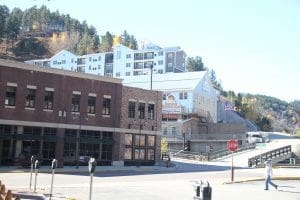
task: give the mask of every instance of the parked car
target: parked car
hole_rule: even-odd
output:
[[[258,143],[262,143],[264,141],[263,138],[262,134],[259,132],[247,132],[246,134],[247,140],[249,144]]]

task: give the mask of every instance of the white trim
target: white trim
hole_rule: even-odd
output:
[[[25,107],[25,110],[29,110],[34,111],[35,109],[36,108],[29,107]]]
[[[134,99],[130,99],[127,101],[136,102],[138,101]]]
[[[45,91],[54,91],[54,88],[45,87]]]
[[[94,97],[98,96],[94,93],[88,93],[88,96]]]
[[[53,110],[49,109],[43,109],[43,111],[48,112],[53,112]]]
[[[149,101],[148,104],[154,104],[155,106],[155,102],[151,101]]]
[[[102,115],[102,117],[106,118],[110,118],[110,115]]]
[[[111,95],[103,95],[104,98],[111,99]]]
[[[72,94],[79,95],[81,95],[81,92],[79,91],[73,91]]]
[[[13,106],[5,105],[5,108],[14,109],[17,107],[15,106]]]
[[[37,89],[37,86],[31,85],[27,85],[27,88],[30,89]]]
[[[139,100],[139,103],[145,103],[146,105],[146,101],[143,100]]]
[[[16,87],[18,86],[17,83],[6,82],[8,83],[5,85],[9,86]]]

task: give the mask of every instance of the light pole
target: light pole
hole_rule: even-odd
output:
[[[77,170],[79,167],[79,148],[80,140],[80,136],[82,125],[82,118],[84,114],[88,114],[88,112],[79,112],[79,128],[77,133],[76,142],[76,149],[75,162],[77,163],[75,163]],[[88,117],[85,118],[88,119]]]

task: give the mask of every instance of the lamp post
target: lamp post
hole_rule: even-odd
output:
[[[76,143],[76,149],[75,162],[77,163],[75,163],[77,170],[79,167],[79,145],[80,135],[82,127],[82,118],[84,114],[88,114],[88,112],[79,112],[79,128],[78,130],[76,140],[77,138]],[[88,119],[88,117],[85,118]]]

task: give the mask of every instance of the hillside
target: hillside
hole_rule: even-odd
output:
[[[291,133],[295,133],[299,129],[300,125],[300,101],[294,101],[289,103],[285,101],[273,97],[262,95],[240,94],[236,96],[233,92],[229,91],[230,92],[223,92],[223,94],[235,107],[235,113],[236,113],[243,118],[248,120],[253,123],[257,126],[259,130],[266,131],[274,131]]]

